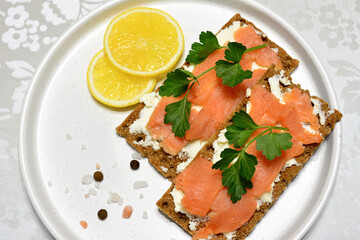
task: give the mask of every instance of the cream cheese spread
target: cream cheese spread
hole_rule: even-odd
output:
[[[325,124],[326,119],[326,115],[324,111],[322,111],[322,105],[320,100],[316,98],[311,98],[311,102],[314,104],[313,109],[313,114],[315,115],[319,115],[320,120],[320,124],[323,125]]]
[[[160,149],[160,145],[157,141],[152,139],[149,133],[146,128],[146,126],[150,118],[152,113],[161,99],[160,95],[158,93],[152,92],[153,93],[145,94],[142,98],[141,96],[140,102],[144,102],[144,108],[140,111],[139,118],[132,123],[129,128],[130,133],[135,134],[141,133],[145,134],[145,140],[142,140],[138,142],[134,141],[134,143],[145,147],[150,146],[151,146],[156,150]]]
[[[177,165],[177,172],[179,173],[183,171],[190,163],[194,158],[196,155],[204,145],[207,142],[205,142],[198,140],[194,140],[189,143],[181,150],[179,154],[180,158],[186,158],[187,160]]]

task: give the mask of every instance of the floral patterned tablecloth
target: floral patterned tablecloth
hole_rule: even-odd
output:
[[[69,26],[89,12],[109,1],[101,0],[0,0],[0,131],[0,239],[52,239],[51,235],[42,224],[30,204],[21,177],[18,160],[18,126],[22,103],[26,90],[39,63],[51,46]],[[330,77],[340,104],[340,109],[344,116],[342,120],[343,128],[341,162],[336,184],[327,205],[319,218],[305,238],[310,239],[357,239],[360,234],[360,189],[358,185],[360,178],[360,160],[360,76],[360,0],[322,1],[298,0],[294,1],[282,0],[256,0],[282,17],[302,35],[318,55]]]

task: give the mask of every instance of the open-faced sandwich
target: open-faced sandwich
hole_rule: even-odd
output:
[[[215,35],[208,31],[200,33],[200,43],[194,43],[182,67],[168,74],[162,86],[154,92],[143,96],[139,105],[116,130],[118,134],[126,138],[127,142],[142,154],[165,177],[174,182],[170,188],[157,203],[159,209],[176,222],[196,239],[243,239],[250,233],[288,185],[296,176],[311,156],[333,129],[342,116],[340,112],[330,108],[326,102],[293,83],[289,75],[298,66],[298,61],[290,57],[282,48],[272,41],[252,23],[237,14]]]

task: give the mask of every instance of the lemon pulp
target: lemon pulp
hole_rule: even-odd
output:
[[[104,47],[107,55],[112,63],[121,70],[127,73],[138,76],[156,76],[168,71],[176,64],[182,53],[184,45],[183,36],[182,32],[177,22],[170,16],[166,13],[156,9],[140,7],[128,10],[122,13],[113,19],[107,28],[104,39]]]
[[[89,65],[87,77],[88,79],[88,84],[91,94],[99,101],[107,105],[118,107],[123,107],[135,104],[139,102],[141,96],[152,91],[155,85],[156,81],[155,79],[147,77],[138,77],[127,74],[121,71],[112,64],[107,57],[104,50],[100,50],[94,57]]]

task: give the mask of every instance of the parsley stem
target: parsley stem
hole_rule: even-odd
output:
[[[244,149],[244,152],[248,147],[248,146],[258,139],[260,137],[269,131],[271,130],[269,128],[263,131],[263,132],[259,134],[255,137],[248,143],[246,145],[243,149]]]
[[[191,89],[195,83],[196,82],[197,82],[197,79],[195,78],[196,81],[194,81],[193,81],[191,85],[187,91],[186,95],[185,96],[186,99]]]
[[[260,45],[250,48],[246,50],[245,50],[244,54],[251,51],[257,50],[263,48],[267,46],[266,44],[261,44],[263,45]]]
[[[260,137],[266,133],[269,132],[271,133],[273,129],[279,130],[283,130],[288,131],[288,129],[283,127],[271,126],[258,126],[257,129],[264,128],[268,128],[262,132],[255,137],[247,144],[246,145],[243,149],[245,151],[248,147],[249,145],[255,141]]]
[[[255,137],[247,144],[246,145],[243,149],[246,150],[250,144],[257,140],[260,137],[266,133],[269,132],[271,133],[273,129],[281,130],[285,130],[288,131],[288,129],[283,127],[269,126],[258,126],[257,129],[264,128],[268,128],[262,132]]]
[[[196,75],[196,79],[200,78],[202,76],[212,70],[216,68],[216,66],[214,66],[206,70],[197,76]]]
[[[260,128],[266,128],[270,129],[283,130],[288,131],[288,128],[273,126],[258,126],[258,130]]]

